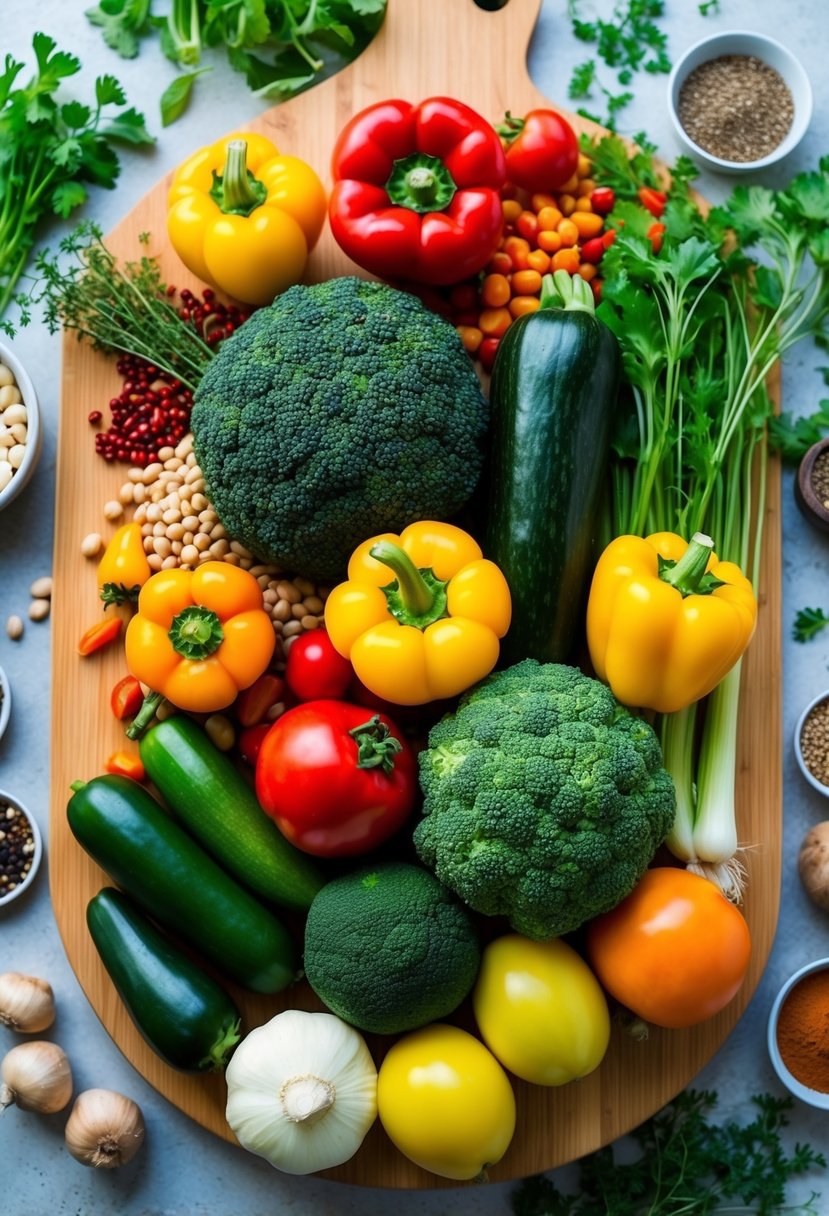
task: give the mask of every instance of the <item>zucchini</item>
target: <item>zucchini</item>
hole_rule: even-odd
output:
[[[198,1072],[222,1069],[239,1038],[241,1015],[228,994],[212,979],[155,928],[129,898],[113,888],[103,888],[87,905],[87,923],[93,942],[122,1001],[143,1038],[166,1063],[181,1071]]]
[[[484,551],[505,574],[512,598],[512,623],[500,650],[507,664],[531,657],[543,662],[565,662],[571,655],[595,554],[603,493],[607,483],[610,431],[620,373],[620,353],[615,335],[595,316],[592,292],[585,281],[562,270],[545,278],[541,309],[515,320],[500,342],[491,383],[490,468]]]
[[[260,993],[273,993],[286,987],[296,975],[296,964],[292,940],[278,919],[226,873],[178,826],[137,782],[119,775],[97,776],[76,790],[67,806],[68,823],[74,835],[91,857],[159,924],[182,938],[227,976],[244,987]]]
[[[290,844],[260,806],[253,791],[228,757],[215,748],[201,728],[188,716],[177,715],[155,725],[140,741],[140,753],[146,772],[175,815],[224,868],[264,899],[305,911],[326,881],[314,863]]]

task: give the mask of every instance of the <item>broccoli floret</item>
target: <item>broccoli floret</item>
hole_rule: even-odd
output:
[[[251,317],[224,344],[199,383],[191,417],[196,457],[206,479],[207,493],[225,529],[260,558],[326,582],[343,578],[351,551],[366,538],[387,531],[396,532],[415,520],[450,517],[461,509],[475,490],[482,464],[488,409],[471,362],[454,328],[411,295],[376,282],[346,276],[310,286],[294,286]]]
[[[481,959],[478,941],[468,913],[428,870],[407,863],[387,863],[339,877],[325,886],[313,900],[306,923],[304,963],[307,979],[316,993],[334,1013],[364,1031],[383,1034],[402,1033],[448,1015],[463,1001],[473,985]]]
[[[566,933],[618,904],[633,888],[674,823],[675,795],[656,735],[647,722],[630,714],[603,684],[572,667],[527,660],[487,678],[463,697],[456,712],[444,717],[429,733],[429,746],[419,756],[424,815],[413,835],[419,856],[447,886],[479,913],[508,916],[515,930],[537,940]]]

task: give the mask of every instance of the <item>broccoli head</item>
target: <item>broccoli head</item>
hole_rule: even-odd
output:
[[[456,712],[444,717],[430,732],[428,747],[419,757],[425,814],[413,833],[418,853],[439,879],[474,909],[486,915],[506,915],[517,931],[535,940],[563,934],[617,905],[633,888],[672,826],[675,808],[674,784],[664,767],[658,739],[649,724],[620,705],[607,687],[573,667],[527,660],[487,678],[463,697]]]
[[[222,346],[198,385],[191,418],[196,456],[205,476],[207,492],[225,529],[260,558],[326,582],[344,577],[350,553],[362,541],[381,532],[396,532],[415,520],[450,517],[461,509],[475,490],[482,464],[488,409],[470,360],[454,328],[411,295],[376,282],[346,276],[310,286],[295,285],[253,315]]]
[[[386,863],[342,876],[327,884],[316,896],[309,911],[305,932],[304,965],[309,985],[333,1012],[362,1030],[382,1034],[401,1033],[447,1016],[463,1001],[473,985],[480,962],[480,949],[469,914],[427,869],[405,863]]]

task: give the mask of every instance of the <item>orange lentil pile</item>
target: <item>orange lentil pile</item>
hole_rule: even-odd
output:
[[[616,235],[612,229],[605,230],[605,191],[597,194],[597,184],[591,176],[590,158],[580,154],[576,173],[554,194],[527,194],[508,183],[502,191],[504,226],[500,245],[480,276],[449,289],[448,312],[468,352],[479,359],[484,369],[490,371],[501,339],[514,319],[539,308],[543,275],[561,269],[589,281],[598,303],[601,287],[599,262]]]

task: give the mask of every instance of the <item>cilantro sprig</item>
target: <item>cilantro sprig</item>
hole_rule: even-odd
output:
[[[818,1193],[801,1205],[786,1205],[786,1189],[789,1181],[827,1163],[822,1153],[799,1143],[789,1153],[780,1136],[793,1101],[762,1094],[753,1098],[754,1118],[742,1125],[734,1119],[718,1125],[709,1118],[718,1100],[713,1092],[685,1092],[630,1134],[640,1150],[634,1161],[620,1161],[610,1145],[579,1161],[579,1194],[564,1195],[550,1179],[543,1177],[526,1178],[512,1193],[513,1216],[658,1216],[706,1216],[722,1211],[770,1216],[783,1212],[805,1216],[819,1216]]]
[[[797,612],[792,630],[792,638],[801,644],[811,640],[829,624],[829,617],[822,608],[804,608]]]
[[[121,167],[112,143],[139,145],[153,143],[142,114],[126,106],[126,95],[117,80],[109,74],[97,77],[93,103],[62,97],[63,82],[80,72],[81,64],[76,56],[58,49],[54,39],[39,31],[32,39],[37,71],[24,85],[17,82],[26,65],[7,53],[0,77],[0,317],[6,310],[28,259],[39,223],[52,213],[64,219],[87,200],[87,183],[113,188]]]

